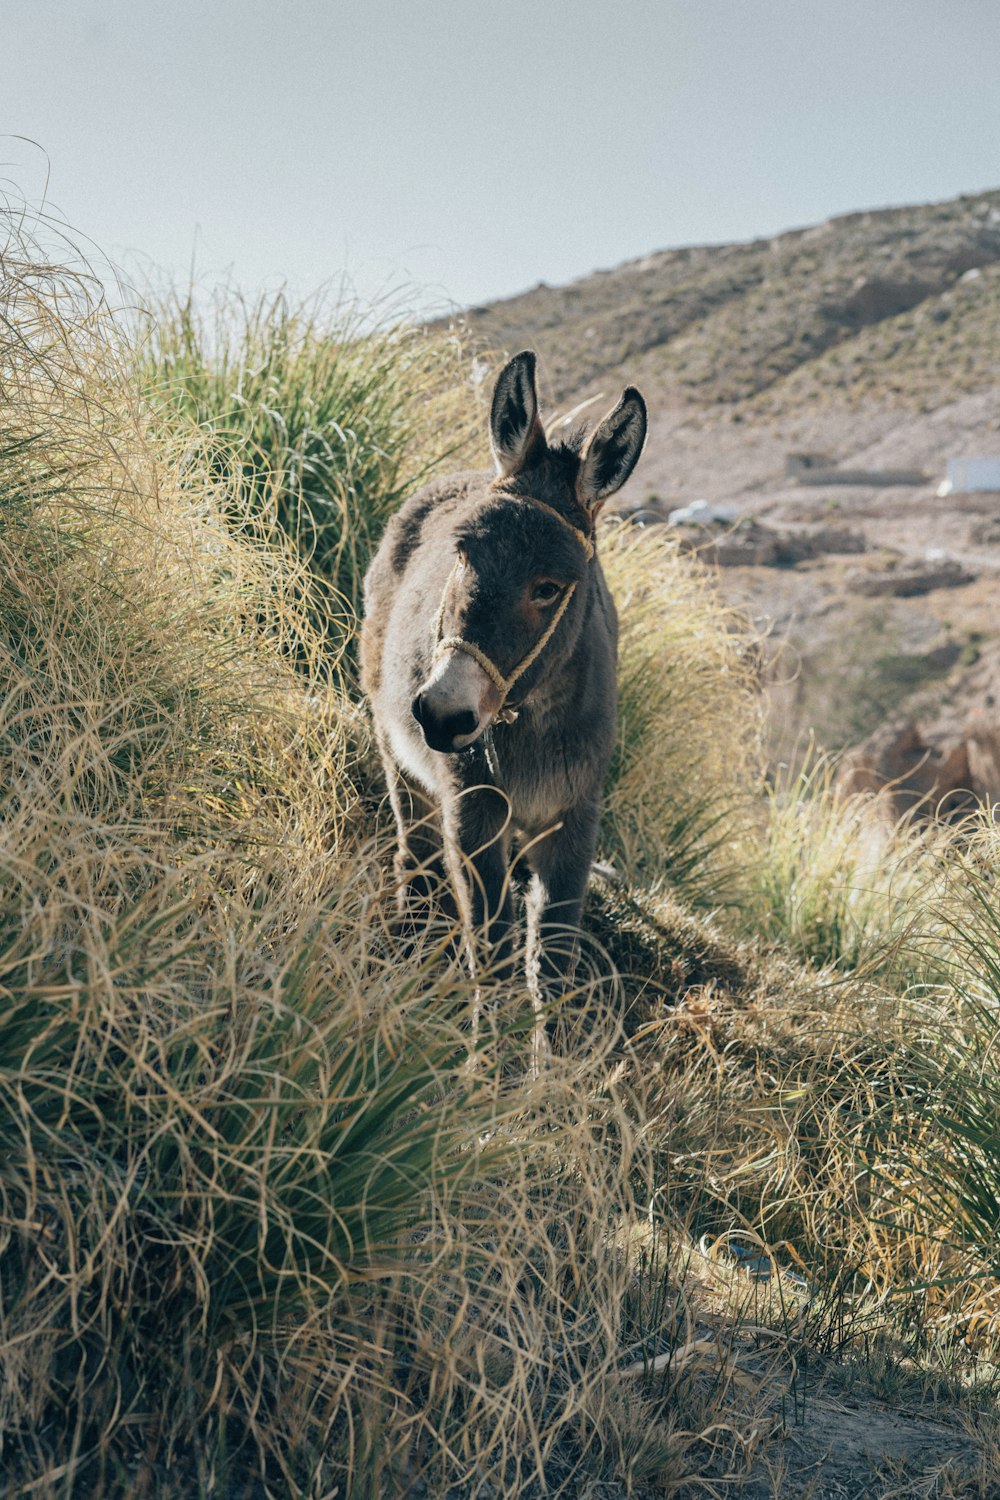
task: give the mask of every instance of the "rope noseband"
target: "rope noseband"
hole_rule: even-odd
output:
[[[435,662],[448,651],[456,650],[469,654],[487,674],[500,693],[500,704],[490,723],[512,723],[518,716],[516,709],[504,706],[506,699],[516,683],[538,658],[554,634],[570,603],[577,586],[576,582],[569,585],[551,619],[539,639],[527,654],[506,677],[480,647],[460,636],[442,637],[445,604],[452,581],[464,567],[464,560],[459,556],[446,582],[435,618]],[[588,562],[594,558],[595,550],[592,539],[549,505],[533,497],[508,496],[512,498],[524,499],[550,514],[573,533],[584,549]]]

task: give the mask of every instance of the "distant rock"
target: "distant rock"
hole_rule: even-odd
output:
[[[821,487],[840,485],[881,488],[919,486],[929,482],[929,476],[920,469],[842,468],[829,455],[809,452],[793,452],[786,455],[785,468],[786,478],[799,485]]]
[[[956,560],[947,556],[928,555],[926,559],[919,561],[908,560],[878,572],[855,572],[845,582],[851,592],[868,597],[913,597],[939,589],[953,588],[973,582],[976,576]]]
[[[1000,546],[1000,514],[985,519],[971,528],[970,533],[970,540],[974,545],[987,546]]]
[[[667,525],[669,512],[661,502],[653,498],[642,503],[634,509],[619,511],[616,518],[614,514],[608,519],[616,519],[633,526]]]
[[[732,525],[737,519],[737,513],[730,508],[713,506],[705,499],[696,499],[687,505],[671,510],[667,518],[668,524],[672,526],[687,526]]]
[[[882,791],[895,811],[902,811],[920,803],[927,812],[937,810],[946,815],[962,814],[978,803],[992,806],[1000,802],[1000,643],[993,642],[979,659],[952,681],[946,701],[926,723],[912,720],[884,725],[844,757],[837,785],[844,792]]]
[[[797,529],[774,528],[751,517],[742,517],[736,523],[694,526],[689,522],[679,534],[681,545],[686,549],[695,551],[705,561],[720,567],[750,566],[784,568],[828,554],[857,554],[865,551],[865,542],[860,533],[841,527],[819,526]]]
[[[862,275],[856,279],[845,297],[836,301],[827,301],[820,304],[820,312],[832,322],[860,326],[890,318],[907,311],[930,296],[941,291],[949,283],[943,278],[888,277]]]
[[[844,793],[881,792],[887,796],[896,811],[901,812],[921,804],[928,810],[947,815],[971,810],[977,800],[967,746],[962,736],[930,742],[913,722],[900,725],[884,725],[844,757],[838,778],[838,789]]]

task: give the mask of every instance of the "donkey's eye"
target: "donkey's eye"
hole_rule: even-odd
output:
[[[558,599],[563,590],[562,585],[553,580],[544,579],[537,582],[533,587],[531,595],[531,602],[538,605],[550,605]]]

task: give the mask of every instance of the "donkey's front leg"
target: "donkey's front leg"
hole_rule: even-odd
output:
[[[576,966],[579,942],[579,927],[597,836],[599,810],[596,803],[571,809],[559,826],[533,844],[526,855],[534,876],[529,899],[528,957],[538,1005],[548,999],[558,999],[571,984]]]
[[[496,787],[482,785],[458,791],[444,802],[443,813],[446,855],[470,944],[470,955],[476,975],[486,970],[499,977],[508,977],[512,970],[513,920],[509,873],[510,805],[506,796]]]

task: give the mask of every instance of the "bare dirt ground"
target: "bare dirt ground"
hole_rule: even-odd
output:
[[[1000,1447],[995,1403],[988,1393],[917,1370],[909,1361],[898,1359],[890,1343],[855,1341],[851,1350],[828,1358],[810,1350],[791,1326],[784,1332],[736,1323],[712,1315],[698,1321],[680,1356],[691,1350],[689,1383],[675,1370],[676,1387],[671,1404],[680,1427],[697,1426],[698,1398],[710,1391],[714,1421],[686,1457],[697,1479],[677,1478],[677,1486],[661,1492],[687,1497],[735,1494],[749,1500],[991,1500],[1000,1494]],[[612,1486],[587,1493],[590,1500],[619,1500],[623,1493]],[[658,1372],[644,1378],[643,1395],[654,1398]],[[754,1292],[748,1282],[744,1306],[751,1306]]]
[[[808,1402],[800,1425],[780,1420],[748,1480],[739,1489],[745,1500],[863,1500],[875,1497],[991,1493],[980,1488],[981,1456],[973,1436],[958,1421],[948,1422],[919,1409],[863,1398],[821,1393]]]

